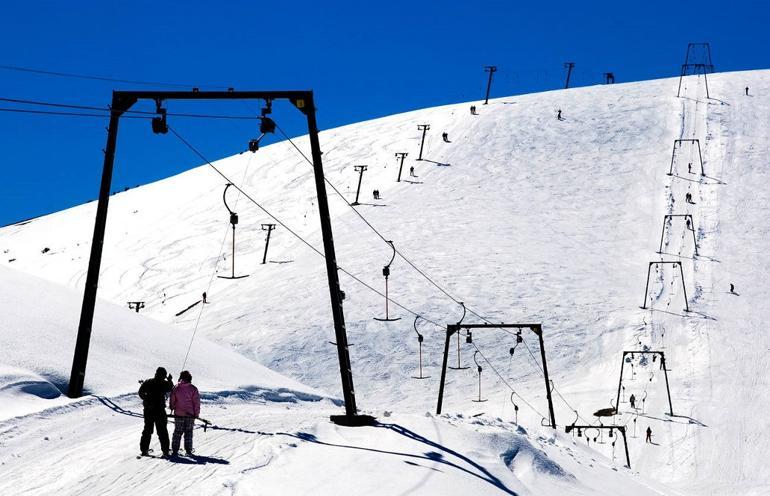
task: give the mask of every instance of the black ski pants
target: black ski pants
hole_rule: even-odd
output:
[[[140,448],[141,452],[145,452],[149,450],[150,443],[154,428],[157,432],[161,447],[161,451],[165,453],[169,451],[169,437],[167,427],[167,415],[165,411],[160,412],[144,409],[144,427],[140,442]]]

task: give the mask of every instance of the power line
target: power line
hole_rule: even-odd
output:
[[[55,102],[48,102],[24,99],[0,97],[0,101],[29,105],[45,106],[58,108],[62,108],[84,110],[92,110],[104,112],[107,117],[111,111],[110,108],[97,106],[87,105],[68,104]],[[259,120],[260,118],[256,116],[218,115],[181,113],[167,112],[166,115],[170,116],[196,118],[217,119],[250,120],[250,121]],[[151,116],[156,116],[158,112],[135,110],[127,110],[123,113],[135,114],[139,114]],[[100,114],[71,114],[78,115],[101,116]],[[62,115],[71,115],[63,113]]]
[[[55,111],[50,111],[26,109],[8,108],[0,108],[0,112],[20,113],[42,115],[74,116],[85,117],[93,117],[104,118],[109,117],[109,114],[79,113],[75,112]],[[151,117],[137,116],[128,115],[123,117],[138,119],[151,119]]]
[[[227,88],[226,86],[204,85],[194,85],[177,83],[163,82],[157,82],[116,78],[104,76],[90,75],[80,73],[64,72],[10,65],[0,65],[0,69],[4,70],[42,75],[60,77],[90,80],[94,80],[106,82],[115,82],[151,86],[179,87],[190,88],[194,87],[211,88],[219,88],[217,89]]]

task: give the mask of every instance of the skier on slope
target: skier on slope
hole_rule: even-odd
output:
[[[557,111],[557,119],[559,120],[563,120],[562,115],[562,111],[563,110],[559,109]]]
[[[414,166],[411,166],[410,169],[410,177],[416,177],[414,173]]]
[[[149,452],[149,447],[154,428],[156,430],[164,457],[169,457],[169,438],[167,429],[166,396],[173,388],[172,376],[162,367],[158,367],[154,377],[143,381],[138,393],[143,400],[144,412],[144,426],[140,442],[141,456],[147,456]]]
[[[648,426],[646,430],[646,443],[651,443],[652,445],[651,435],[652,437],[652,431],[650,426]]]
[[[470,107],[470,111],[471,115],[477,115],[476,111],[476,107],[477,106],[473,105]]]
[[[450,143],[449,139],[448,138],[448,134],[447,132],[443,132],[442,134],[442,138],[444,142],[449,143]]]
[[[635,403],[636,399],[634,394],[631,394],[629,400],[631,407],[635,409]]]
[[[193,451],[193,431],[195,419],[199,416],[200,410],[200,397],[199,392],[196,386],[192,385],[192,377],[189,371],[181,371],[178,383],[171,393],[170,402],[170,408],[174,417],[175,427],[172,438],[172,456],[177,456],[181,439],[184,435],[184,443],[185,451],[188,456],[192,455]]]

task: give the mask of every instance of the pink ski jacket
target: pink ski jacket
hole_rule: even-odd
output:
[[[175,416],[183,416],[198,417],[200,412],[200,397],[197,387],[189,383],[180,381],[173,389],[170,398],[170,408],[174,413]]]

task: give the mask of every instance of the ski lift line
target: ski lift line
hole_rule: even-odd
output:
[[[347,200],[335,185],[326,178],[325,181],[330,187],[377,236],[381,238],[383,242],[388,243],[389,240],[383,235],[356,209]],[[423,277],[445,295],[459,305],[460,300],[451,295],[442,287],[420,269],[409,259],[402,253],[396,249],[396,253],[409,265]],[[276,127],[283,136],[304,159],[312,166],[312,162],[306,155],[283,130],[276,122]],[[479,317],[481,316],[475,312],[470,311]]]
[[[396,253],[409,265],[424,278],[446,296],[457,304],[462,304],[461,300],[453,296],[418,267],[400,251],[394,248]],[[389,240],[384,236],[356,209],[351,205],[335,185],[326,178],[324,178],[326,182],[331,188],[375,234],[381,238],[384,243],[389,244]],[[302,157],[312,166],[312,162],[307,156],[286,133],[276,121],[276,127],[283,136]],[[493,323],[481,315],[481,314],[466,306],[467,310],[487,323],[491,324]]]
[[[206,88],[226,89],[226,86],[204,85],[196,85],[166,82],[156,82],[137,80],[132,80],[84,74],[46,70],[13,65],[1,64],[0,69],[4,70],[28,73],[49,76],[101,81],[108,82],[115,82],[149,86],[161,86],[170,87],[189,88],[193,87]]]
[[[80,110],[91,110],[105,112],[104,116],[109,116],[111,109],[107,107],[85,105],[69,104],[54,102],[47,102],[32,100],[0,97],[0,101],[19,104],[43,106]],[[260,120],[259,116],[243,116],[227,115],[205,114],[173,113],[168,112],[165,114],[169,116],[198,118],[221,119],[248,120]],[[152,111],[130,110],[126,110],[125,113],[134,114],[141,114],[151,116],[157,115],[157,112]],[[97,116],[97,114],[88,114],[88,116]],[[85,114],[74,114],[77,115],[87,115]],[[22,111],[27,109],[18,109]]]
[[[590,423],[592,422],[588,420],[579,415],[578,410],[572,406],[555,386],[555,383],[552,379],[551,382],[552,390],[556,392],[556,393],[566,406],[578,414],[579,418],[585,422]],[[542,366],[540,364],[525,341],[523,341],[525,348],[528,352],[532,360],[540,370],[544,373]]]
[[[285,229],[313,251],[325,259],[325,254],[303,238],[264,207],[238,185],[234,184],[232,185],[244,196]],[[230,179],[207,159],[192,145],[180,135],[170,126],[167,128],[186,146],[225,180],[232,183]],[[365,282],[342,267],[337,266],[337,269],[347,275],[351,278],[371,291],[383,297],[386,295]],[[427,318],[396,301],[388,297],[389,301],[400,308],[415,316],[419,315],[424,320],[444,330],[445,326]]]
[[[220,247],[210,278],[206,287],[206,293],[209,293],[212,284],[217,272],[221,256],[226,242],[229,229],[229,225],[226,225]],[[182,370],[185,370],[186,363],[188,359],[202,316],[205,306],[204,302],[199,310],[194,327],[193,331],[183,363]],[[242,179],[241,185],[244,183],[252,160],[252,154],[249,155]],[[241,196],[240,189],[235,200],[234,206],[236,208]]]
[[[510,389],[512,393],[516,394],[530,409],[542,418],[545,419],[546,417],[544,416],[530,403],[509,384],[506,380],[497,370],[478,347],[476,343],[472,341],[471,345],[472,344],[478,353],[484,360],[489,366],[492,370],[506,386]]]

